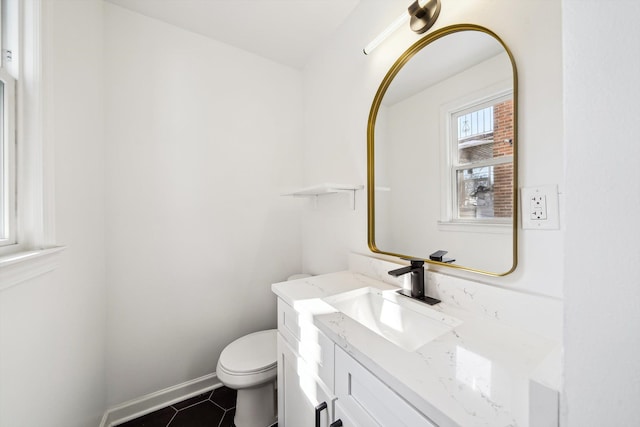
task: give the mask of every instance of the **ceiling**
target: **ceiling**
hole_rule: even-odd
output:
[[[361,0],[105,0],[109,2],[139,13],[245,50],[295,68],[302,68],[313,51],[320,46],[340,25]]]

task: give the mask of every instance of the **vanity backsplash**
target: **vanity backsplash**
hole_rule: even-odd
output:
[[[535,295],[502,288],[427,270],[425,273],[426,293],[453,307],[458,307],[473,314],[509,324],[516,327],[558,342],[562,342],[562,322],[563,316],[561,300],[554,298]],[[388,271],[398,268],[399,264],[385,260],[351,252],[348,261],[350,271],[356,272],[381,281],[410,289],[408,276],[395,278],[389,275]]]

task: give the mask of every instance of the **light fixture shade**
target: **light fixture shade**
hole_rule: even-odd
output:
[[[363,49],[363,52],[368,55],[371,52],[388,37],[397,30],[410,19],[408,13],[404,13],[397,18],[384,30]]]

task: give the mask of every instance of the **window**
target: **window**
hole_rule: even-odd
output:
[[[0,68],[0,291],[56,269],[59,254],[64,250],[64,246],[56,246],[53,223],[54,190],[53,183],[53,152],[49,143],[50,112],[44,102],[44,79],[42,71],[50,67],[49,59],[43,54],[50,46],[51,38],[43,35],[43,15],[47,2],[33,2],[18,0],[0,0],[1,45],[2,49]]]
[[[12,78],[6,73],[4,69],[0,69],[0,246],[6,246],[16,243],[16,217],[15,194],[15,153],[14,128],[13,124],[15,107],[15,84]]]
[[[6,51],[3,46],[2,55],[3,59],[0,68],[0,249],[16,243],[16,164],[15,141],[15,81],[6,70],[4,66]]]
[[[450,206],[450,222],[510,223],[513,213],[513,103],[511,94],[491,98],[460,110],[451,112],[449,117],[451,128],[449,140]]]

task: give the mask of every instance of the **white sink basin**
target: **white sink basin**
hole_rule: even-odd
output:
[[[407,298],[388,291],[383,292],[372,288],[363,288],[323,299],[330,305],[347,316],[396,345],[408,351],[412,352],[436,338],[448,332],[461,323],[459,320],[443,314],[426,306],[422,307],[422,303],[413,301]]]

